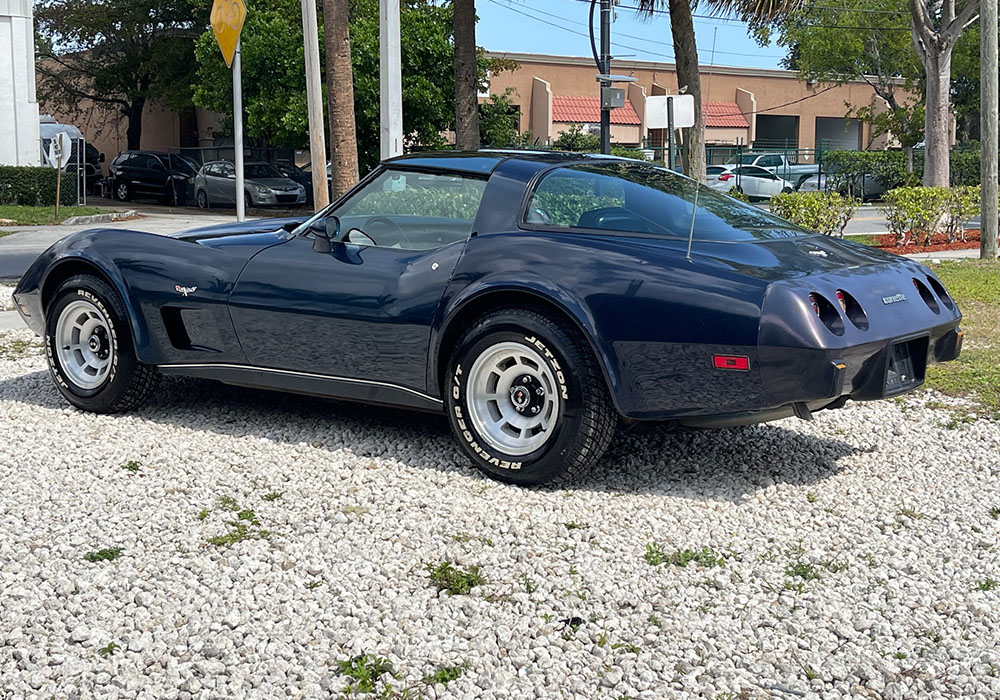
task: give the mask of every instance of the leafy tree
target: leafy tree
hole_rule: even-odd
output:
[[[269,145],[299,147],[307,140],[308,127],[300,5],[297,0],[269,0],[268,4],[260,3],[248,14],[241,36],[244,133],[249,140]],[[229,116],[228,126],[231,130],[232,98],[232,72],[226,65],[211,30],[206,30],[195,42],[195,57],[197,70],[193,87],[195,104]]]
[[[924,112],[921,98],[911,96],[922,87],[922,67],[913,50],[908,30],[907,0],[885,0],[878,5],[880,12],[870,12],[871,7],[852,6],[834,9],[829,5],[818,7],[808,6],[772,20],[769,26],[756,28],[759,42],[766,45],[773,38],[788,51],[784,66],[798,71],[802,79],[822,83],[840,84],[860,80],[869,84],[875,94],[869,104],[859,107],[847,104],[847,116],[871,124],[872,138],[891,133],[898,139],[905,153],[909,172],[913,171],[913,148],[923,137]]]
[[[502,95],[491,94],[488,101],[479,105],[479,116],[478,120],[481,144],[490,148],[512,148],[532,145],[533,139],[530,132],[519,133],[519,126],[520,114],[517,108],[512,102],[511,97],[515,92],[513,88],[507,88]]]
[[[142,113],[147,101],[156,96],[176,110],[191,105],[192,41],[207,21],[207,8],[196,11],[187,0],[117,0],[113,2],[98,0],[42,0],[35,3],[34,12],[38,37],[36,48],[36,68],[40,76],[38,91],[40,99],[75,108],[81,100],[89,100],[106,111],[123,115],[127,121],[127,148],[139,148],[142,130]]]
[[[963,33],[956,43],[953,51],[951,93],[953,108],[957,118],[957,135],[959,142],[967,145],[978,142],[980,131],[980,30],[977,22]]]

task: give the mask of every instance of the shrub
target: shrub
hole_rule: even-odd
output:
[[[553,143],[553,148],[559,150],[581,152],[600,152],[600,137],[595,134],[583,132],[581,124],[573,124],[568,131],[558,131],[558,137]]]
[[[886,193],[881,211],[886,216],[889,229],[894,235],[898,245],[904,245],[911,240],[916,243],[928,246],[934,233],[944,232],[949,243],[961,236],[964,240],[965,224],[979,212],[980,189],[979,185],[947,188],[941,187],[906,187],[893,189]]]
[[[841,196],[838,192],[801,192],[774,195],[770,201],[770,208],[773,213],[804,228],[816,231],[825,235],[834,235],[842,236],[844,228],[855,212],[860,202],[854,198]]]
[[[749,197],[743,192],[735,186],[731,187],[727,193],[729,196],[745,203],[750,203]]]
[[[53,168],[47,167],[15,166],[0,166],[0,205],[51,206],[55,204],[57,171]],[[60,197],[62,206],[74,205],[77,199],[76,184],[73,172],[63,172]]]

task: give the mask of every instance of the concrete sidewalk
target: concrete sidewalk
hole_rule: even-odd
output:
[[[162,235],[167,235],[196,227],[235,222],[234,216],[225,214],[156,213],[147,215],[135,220],[97,224],[29,226],[18,226],[4,229],[5,236],[0,237],[0,280],[15,280],[19,278],[39,254],[57,241],[70,234],[87,229],[102,228],[142,231]]]

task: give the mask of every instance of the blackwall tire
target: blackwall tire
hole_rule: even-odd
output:
[[[59,391],[72,405],[87,411],[99,413],[116,413],[130,410],[140,405],[152,392],[158,375],[153,367],[139,362],[136,357],[126,309],[115,289],[100,278],[90,275],[77,275],[66,280],[55,293],[46,310],[45,352],[51,376]]]
[[[494,479],[517,484],[560,483],[579,477],[597,462],[605,452],[619,419],[610,399],[602,373],[589,347],[576,329],[535,310],[514,308],[489,312],[472,325],[458,341],[449,364],[445,387],[447,412],[459,445],[477,467]]]
[[[196,197],[197,203],[200,208],[206,210],[210,209],[210,203],[208,199],[207,192],[204,190],[198,190]]]
[[[129,183],[125,181],[120,181],[115,184],[115,195],[118,200],[123,201],[130,200],[132,195]]]

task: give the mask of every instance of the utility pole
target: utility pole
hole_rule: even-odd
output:
[[[315,0],[301,0],[307,96],[311,171],[314,209],[318,211],[329,204],[329,189],[326,173],[326,151],[325,124],[323,114],[323,97],[321,83],[317,20]]]
[[[380,152],[382,160],[402,154],[403,150],[402,143],[403,133],[402,116],[401,71],[400,13],[399,0],[380,0],[380,59],[379,63],[380,85]]]
[[[998,11],[997,0],[981,0],[980,13],[981,52],[981,209],[980,258],[995,261],[998,255]]]
[[[600,44],[601,48],[600,59],[600,70],[603,75],[610,75],[611,47],[610,33],[612,6],[610,0],[601,0],[600,35]],[[608,80],[601,80],[601,153],[610,154],[610,113],[611,109],[606,94],[612,83]]]

